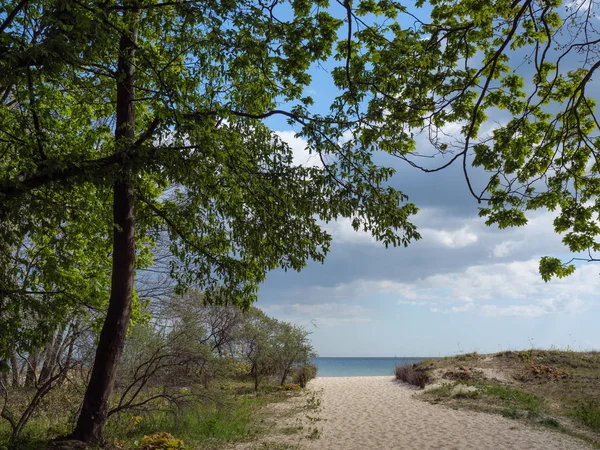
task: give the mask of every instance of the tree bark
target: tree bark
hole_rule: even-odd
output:
[[[34,387],[37,383],[37,375],[39,360],[39,351],[29,354],[27,358],[27,369],[25,383],[25,387],[30,388]]]
[[[43,362],[39,377],[39,383],[43,383],[52,376],[56,365],[59,354],[60,344],[62,343],[62,339],[66,326],[61,326],[54,332],[50,341],[46,345],[43,354],[44,355]]]
[[[20,384],[20,374],[19,369],[20,369],[17,356],[16,351],[11,352],[10,361],[11,365],[12,381],[12,386],[17,388]]]
[[[288,369],[284,369],[281,380],[281,386],[283,386],[284,385],[287,378],[290,370]]]
[[[135,231],[134,186],[131,170],[123,166],[121,179],[114,184],[113,211],[114,222],[113,239],[113,257],[110,300],[106,318],[101,332],[91,376],[85,394],[81,412],[71,438],[94,444],[103,442],[103,431],[109,409],[109,401],[114,385],[119,361],[124,345],[131,312],[135,264]],[[130,9],[127,13],[131,26],[131,33],[122,35],[119,45],[120,53],[118,65],[117,88],[116,123],[115,137],[126,162],[126,153],[134,139],[134,61],[137,38],[137,23],[140,12]]]
[[[9,384],[9,373],[6,371],[4,371],[0,373],[0,382],[1,380],[4,386],[8,386]],[[7,364],[5,360],[4,359],[0,359],[0,363]],[[1,386],[0,388],[1,390]]]

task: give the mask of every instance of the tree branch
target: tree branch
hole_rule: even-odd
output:
[[[6,28],[9,27],[12,22],[21,9],[27,4],[29,0],[21,0],[17,6],[13,9],[4,21],[0,26],[0,33],[3,33]]]

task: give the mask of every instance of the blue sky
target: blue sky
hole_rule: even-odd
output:
[[[469,351],[490,352],[531,347],[587,349],[600,348],[598,293],[600,289],[600,265],[584,264],[569,278],[544,283],[537,271],[539,257],[545,255],[568,256],[558,236],[552,230],[553,213],[541,212],[530,214],[530,222],[526,227],[504,230],[486,226],[477,215],[477,203],[467,195],[463,180],[458,173],[441,177],[420,175],[401,179],[407,193],[414,189],[421,210],[415,219],[424,238],[406,248],[386,249],[366,234],[354,232],[346,220],[326,225],[333,237],[332,250],[324,264],[313,263],[300,273],[278,271],[270,273],[261,289],[258,306],[272,316],[307,326],[313,331],[312,341],[321,356],[437,356]]]
[[[460,167],[452,167],[438,174],[423,174],[388,156],[380,161],[397,169],[391,184],[409,195],[421,210],[415,220],[424,239],[405,248],[386,249],[367,234],[353,231],[348,220],[342,220],[324,225],[333,236],[331,252],[324,264],[312,263],[300,273],[277,271],[270,273],[260,292],[258,306],[272,316],[304,325],[313,331],[312,341],[320,356],[440,356],[470,351],[487,352],[535,347],[571,348],[577,350],[600,349],[600,265],[584,264],[570,278],[544,283],[538,273],[539,257],[549,255],[570,259],[569,254],[552,228],[553,212],[541,211],[529,214],[529,224],[521,228],[502,230],[486,226],[478,216],[478,204],[469,194]],[[307,93],[317,99],[316,111],[324,113],[335,93],[331,86],[327,69],[316,68],[312,70],[313,82]],[[321,164],[305,150],[305,144],[283,120],[269,123],[293,149],[296,163],[314,165]],[[483,173],[474,173],[474,182],[483,186],[487,179]],[[449,125],[445,131],[451,136],[457,133],[459,126]],[[419,151],[426,153],[428,144],[423,138],[418,145]],[[498,115],[496,122],[506,119]]]

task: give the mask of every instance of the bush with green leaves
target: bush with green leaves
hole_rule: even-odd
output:
[[[299,326],[268,317],[260,310],[252,307],[249,312],[243,316],[243,322],[238,335],[239,355],[250,364],[250,374],[257,390],[261,381],[266,377],[277,377],[278,384],[283,385],[291,374],[300,367],[308,366],[311,358],[316,355],[309,339],[310,332]]]

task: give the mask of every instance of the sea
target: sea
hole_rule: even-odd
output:
[[[313,359],[314,364],[318,367],[317,377],[346,377],[369,376],[393,376],[395,367],[399,365],[412,364],[418,363],[426,358],[418,357],[318,357]]]

